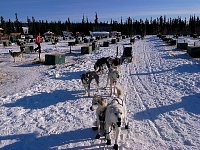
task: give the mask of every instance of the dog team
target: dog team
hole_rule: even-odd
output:
[[[89,71],[81,75],[81,81],[85,90],[85,94],[89,94],[87,95],[90,96],[90,85],[93,80],[94,80],[96,84],[96,89],[98,93],[99,91],[99,76],[105,74],[106,72],[107,76],[107,81],[106,86],[107,88],[109,84],[110,92],[110,96],[114,95],[114,98],[112,98],[111,102],[107,102],[109,101],[103,97],[104,96],[94,94],[93,96],[92,105],[90,108],[93,112],[96,108],[96,126],[91,128],[94,130],[97,130],[97,134],[95,138],[98,139],[104,135],[107,141],[106,144],[111,146],[111,137],[110,135],[112,131],[115,131],[115,142],[113,148],[113,149],[118,150],[118,144],[119,136],[121,132],[122,125],[124,125],[125,129],[128,129],[127,114],[126,106],[124,98],[124,94],[122,89],[117,81],[118,81],[119,77],[120,77],[118,69],[121,64],[120,58],[103,57],[99,59],[98,59],[94,65],[94,71]],[[107,72],[104,71],[106,70]]]

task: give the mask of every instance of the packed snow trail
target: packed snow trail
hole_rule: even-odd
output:
[[[189,115],[186,112],[182,113],[184,107],[188,107],[183,103],[182,105],[181,102],[182,96],[186,93],[190,93],[191,91],[182,91],[181,86],[185,86],[182,83],[180,86],[180,81],[175,78],[181,78],[185,82],[187,86],[193,86],[188,84],[187,84],[189,77],[185,78],[184,72],[177,73],[178,70],[176,66],[173,68],[173,64],[178,66],[183,65],[190,63],[186,55],[186,60],[182,60],[184,64],[176,64],[178,58],[171,59],[169,55],[168,49],[173,49],[173,46],[164,46],[158,44],[164,44],[157,39],[153,37],[149,38],[146,38],[145,41],[137,41],[134,45],[133,53],[134,59],[132,64],[128,65],[127,72],[130,76],[128,79],[127,84],[133,84],[129,86],[130,90],[126,92],[132,92],[132,97],[129,93],[129,101],[128,105],[133,114],[133,130],[132,134],[134,135],[137,142],[145,140],[146,142],[146,146],[140,148],[143,149],[167,149],[171,148],[176,149],[194,149],[193,144],[194,138],[199,137],[200,134],[190,135],[191,128],[196,128],[196,130],[200,130],[196,126],[192,127],[186,123],[186,125],[183,124],[183,122],[188,121],[192,119],[196,120],[198,118]],[[136,142],[135,141],[132,146],[134,150],[137,146],[134,148]],[[195,82],[195,78],[194,81],[188,81],[193,84]],[[199,93],[198,89],[194,89],[197,91],[193,91]],[[187,89],[187,87],[183,88]],[[197,145],[200,143],[196,143]]]

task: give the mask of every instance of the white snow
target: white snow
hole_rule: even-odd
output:
[[[98,58],[109,56],[115,56],[117,45],[119,48],[119,55],[121,55],[123,50],[123,44],[129,43],[129,39],[125,39],[116,44],[110,45],[110,47],[102,47],[91,54],[84,55],[80,55],[80,45],[72,47],[72,54],[69,54],[69,48],[66,41],[60,41],[56,46],[49,43],[42,43],[43,52],[41,56],[43,60],[46,52],[61,52],[66,54],[66,63],[61,65],[51,66],[33,63],[37,60],[38,54],[25,54],[22,63],[18,58],[16,64],[8,53],[8,49],[19,51],[19,47],[15,45],[7,47],[0,46],[0,148],[5,149],[25,150],[68,149],[112,149],[113,141],[111,146],[107,146],[104,137],[100,140],[95,140],[96,132],[91,129],[95,120],[95,112],[90,111],[92,97],[88,97],[84,94],[84,90],[80,80],[80,74],[89,70],[93,70],[93,65]],[[123,64],[120,68],[120,83],[124,90],[127,108],[128,108],[128,118],[130,129],[128,130],[123,129],[120,136],[119,149],[128,150],[198,150],[200,146],[200,68],[199,59],[193,59],[184,51],[179,51],[175,50],[175,46],[168,46],[155,36],[146,36],[144,40],[137,40],[133,45],[133,62],[129,64]],[[104,87],[106,83],[106,75],[100,77],[100,87]],[[98,93],[106,97],[110,100],[109,94],[109,90],[102,90]],[[92,93],[95,93],[95,83],[92,83]]]

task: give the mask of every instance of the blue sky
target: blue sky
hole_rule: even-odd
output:
[[[125,21],[129,17],[136,19],[144,19],[148,18],[149,19],[152,15],[153,19],[162,15],[166,15],[166,17],[170,17],[174,18],[180,16],[184,17],[188,17],[192,15],[200,16],[200,0],[0,0],[0,16],[3,16],[5,20],[12,19],[10,20],[15,20],[15,13],[17,13],[19,21],[26,21],[27,17],[31,18],[33,16],[37,20],[60,21],[65,21],[69,17],[71,21],[76,22],[81,22],[83,15],[93,22],[95,17],[95,13],[97,12],[99,21],[110,21],[111,19],[120,21],[121,16]]]

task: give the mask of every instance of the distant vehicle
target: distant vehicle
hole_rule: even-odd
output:
[[[109,32],[102,31],[104,32],[91,32],[90,30],[90,35],[93,37],[98,37],[96,36],[101,37],[109,37],[110,32],[109,34]]]

